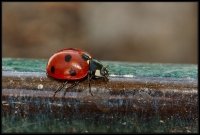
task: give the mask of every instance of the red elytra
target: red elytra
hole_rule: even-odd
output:
[[[91,58],[91,55],[84,51],[77,49],[71,48],[67,48],[69,49],[63,49],[57,52],[51,56],[47,64],[46,71],[48,76],[52,77],[56,79],[65,80],[78,80],[83,78],[87,76],[89,69],[89,65],[87,60],[85,57]]]

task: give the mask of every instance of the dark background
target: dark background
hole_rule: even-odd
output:
[[[198,12],[197,2],[122,2],[118,3],[104,2],[96,3],[88,2],[81,3],[63,2],[3,2],[2,18],[3,20],[3,42],[3,57],[43,58],[47,59],[55,52],[60,49],[69,47],[80,48],[89,52],[94,57],[101,60],[126,61],[137,62],[149,62],[172,63],[186,63],[197,64],[197,46],[198,42],[197,35],[197,10]]]

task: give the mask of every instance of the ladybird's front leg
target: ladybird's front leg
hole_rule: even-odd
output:
[[[103,80],[107,83],[109,81],[108,77],[103,77]]]

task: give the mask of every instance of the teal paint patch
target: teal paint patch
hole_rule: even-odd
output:
[[[150,63],[137,63],[119,62],[111,62],[107,61],[109,62],[104,62],[105,65],[110,65],[108,66],[109,72],[110,74],[117,75],[123,77],[123,76],[138,77],[149,77],[166,78],[177,78],[193,79],[197,79],[197,65],[191,64],[168,64]]]
[[[45,72],[46,70],[46,68],[47,60],[41,59],[37,60],[39,59],[32,59],[18,58],[12,59],[14,58],[3,58],[2,61],[2,70],[4,71],[8,71],[25,72]]]
[[[108,68],[110,76],[127,77],[131,77],[135,78],[140,77],[150,77],[163,78],[188,79],[193,79],[197,80],[197,73],[198,75],[197,69],[197,65],[191,64],[169,64],[149,63],[136,63],[120,62],[106,61],[102,61],[102,62],[104,66],[108,65]],[[28,72],[46,72],[47,59],[36,59],[14,58],[3,58],[2,61],[2,70],[5,71]]]

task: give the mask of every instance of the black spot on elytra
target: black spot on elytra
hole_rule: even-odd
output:
[[[51,68],[51,73],[54,73],[55,71],[55,67],[53,65]]]
[[[73,69],[72,68],[69,72],[70,75],[72,76],[76,76],[76,71]]]
[[[82,54],[83,61],[84,60],[86,61],[90,59],[88,55],[84,54]]]
[[[68,55],[65,56],[65,61],[68,62],[71,60],[72,56],[68,54]]]

